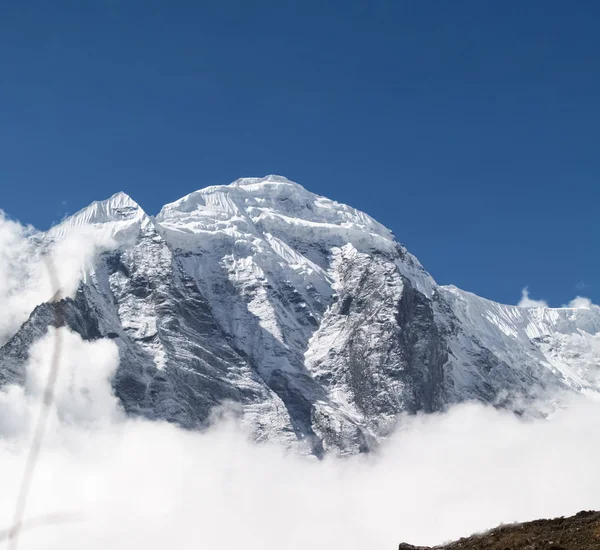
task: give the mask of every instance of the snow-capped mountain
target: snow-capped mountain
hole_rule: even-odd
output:
[[[113,387],[127,413],[171,421],[188,428],[201,428],[222,405],[233,406],[258,440],[279,440],[291,445],[300,442],[318,455],[329,450],[346,454],[366,449],[388,433],[400,412],[439,411],[450,404],[472,399],[518,409],[529,399],[542,396],[552,403],[561,391],[600,394],[600,308],[576,309],[525,308],[498,304],[453,287],[440,286],[386,228],[362,212],[316,195],[280,176],[240,179],[229,185],[204,188],[164,207],[156,217],[148,216],[131,198],[121,193],[83,209],[40,237],[49,243],[92,228],[112,243],[88,269],[75,297],[38,306],[18,332],[0,351],[0,383],[22,382],[28,346],[56,322],[55,309],[60,307],[64,323],[87,339],[110,338],[119,346],[121,361]]]

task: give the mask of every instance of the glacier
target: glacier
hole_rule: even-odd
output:
[[[275,441],[317,455],[361,453],[377,446],[396,425],[399,415],[442,411],[456,402],[475,401],[513,410],[518,414],[539,413],[539,402],[551,410],[572,394],[600,397],[600,308],[522,307],[498,304],[452,286],[440,286],[388,229],[363,212],[312,193],[284,177],[271,175],[198,190],[165,207],[152,217],[124,192],[89,206],[44,233],[31,236],[42,247],[91,231],[105,244],[84,272],[76,292],[71,297],[39,304],[16,333],[0,349],[0,384],[23,384],[29,347],[51,327],[61,323],[88,340],[109,338],[117,344],[121,361],[112,384],[123,409],[130,415],[176,423],[187,429],[201,429],[223,410],[237,416],[257,441]]]

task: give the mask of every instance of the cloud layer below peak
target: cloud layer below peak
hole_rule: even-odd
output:
[[[443,414],[401,418],[398,429],[376,454],[342,459],[329,457],[322,461],[294,455],[276,445],[254,444],[234,421],[222,420],[203,433],[185,431],[167,424],[124,417],[109,383],[119,360],[113,341],[83,342],[80,337],[63,329],[50,331],[32,350],[25,389],[9,385],[0,391],[0,525],[8,528],[31,434],[55,338],[62,338],[64,352],[46,443],[34,481],[28,511],[29,525],[41,524],[22,533],[21,549],[69,550],[84,547],[91,550],[108,548],[158,550],[166,547],[264,550],[295,549],[390,549],[402,541],[423,544],[438,543],[506,522],[569,514],[588,508],[600,508],[600,480],[595,459],[600,453],[600,403],[577,401],[557,412],[552,420],[524,421],[509,413],[475,404],[460,405]]]

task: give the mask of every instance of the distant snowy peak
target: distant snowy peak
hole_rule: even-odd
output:
[[[106,200],[94,202],[50,230],[46,236],[54,240],[90,232],[105,245],[110,241],[114,247],[131,244],[144,234],[161,235],[173,249],[196,251],[229,250],[234,257],[245,257],[272,251],[293,265],[310,265],[309,270],[326,269],[331,250],[350,244],[358,251],[368,253],[383,253],[395,258],[402,264],[402,271],[419,290],[431,296],[435,283],[416,258],[394,239],[392,232],[368,215],[356,209],[310,192],[300,185],[282,176],[270,175],[263,177],[241,178],[228,185],[210,186],[193,192],[172,203],[165,205],[155,218],[150,217],[128,194],[120,192]]]
[[[152,225],[150,219],[143,210],[133,199],[123,192],[118,192],[108,199],[101,201],[96,201],[68,218],[48,231],[48,237],[58,239],[84,231],[92,230],[98,235],[116,239],[117,244],[124,240],[136,237],[140,230],[147,228]]]
[[[208,187],[192,193],[175,202],[165,206],[157,217],[160,222],[185,218],[192,214],[202,217],[220,214],[224,217],[249,216],[253,221],[258,222],[268,216],[277,216],[284,220],[295,220],[299,223],[322,224],[326,227],[335,225],[348,228],[354,227],[389,240],[393,239],[391,232],[368,215],[353,208],[307,191],[305,188],[280,176],[268,176],[264,178],[247,178],[239,179],[229,185]]]
[[[192,193],[164,207],[155,220],[166,232],[185,234],[219,234],[244,239],[261,238],[268,233],[281,240],[307,244],[320,242],[326,246],[342,246],[349,241],[359,249],[374,249],[392,251],[395,245],[392,233],[365,213],[310,192],[303,187],[281,176],[270,175],[262,178],[243,178],[225,186],[212,186]]]
[[[310,192],[300,185],[282,176],[271,175],[261,178],[241,178],[228,185],[210,186],[191,193],[172,203],[165,205],[153,222],[166,230],[190,234],[220,232],[235,235],[249,235],[283,229],[309,237],[336,237],[340,244],[351,242],[359,248],[379,248],[390,251],[393,247],[394,237],[390,230],[361,211]],[[126,227],[133,225],[140,227],[148,225],[152,220],[135,201],[125,193],[120,192],[105,200],[95,202],[70,217],[49,231],[51,237],[60,237],[85,227],[107,225],[106,231],[116,234]]]
[[[94,224],[112,222],[129,221],[141,217],[145,214],[139,205],[133,199],[123,192],[118,192],[106,200],[94,202],[71,217],[70,220],[80,224]]]
[[[284,176],[272,174],[262,177],[249,177],[239,178],[230,184],[230,186],[235,187],[263,186],[267,184],[288,185],[296,187],[306,191],[304,187],[297,183],[290,180]]]

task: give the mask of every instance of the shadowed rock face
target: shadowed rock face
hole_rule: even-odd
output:
[[[96,318],[86,302],[83,292],[78,292],[74,299],[67,298],[58,302],[50,302],[42,304],[35,308],[30,317],[12,339],[0,349],[0,385],[9,384],[24,384],[24,368],[30,346],[45,334],[49,327],[59,327],[66,326],[86,340],[94,340],[102,337]]]
[[[415,289],[409,281],[405,278],[403,294],[398,304],[396,320],[400,328],[399,335],[400,345],[406,360],[412,391],[412,401],[409,408],[409,412],[433,412],[438,411],[443,407],[444,367],[448,359],[448,352],[447,343],[436,324],[431,300]]]
[[[174,422],[188,429],[201,429],[222,406],[235,412],[259,441],[269,439],[301,447],[320,456],[326,452],[353,453],[369,450],[394,427],[400,413],[435,412],[469,399],[522,410],[524,394],[538,396],[557,391],[599,391],[600,315],[597,308],[578,310],[525,309],[497,304],[452,287],[440,287],[387,229],[363,213],[313,194],[282,177],[241,179],[229,186],[208,187],[165,207],[156,218],[150,218],[128,197],[121,194],[86,208],[38,239],[57,240],[86,228],[110,235],[115,246],[98,256],[74,298],[39,306],[12,339],[0,349],[0,384],[22,384],[29,346],[59,320],[85,339],[110,338],[119,348],[121,362],[112,385],[126,413]]]
[[[404,543],[399,544],[399,550],[549,550],[598,550],[600,546],[600,512],[585,511],[567,519],[563,517],[549,520],[539,520],[527,523],[502,526],[486,533],[476,535],[443,545],[432,547],[415,546]]]

